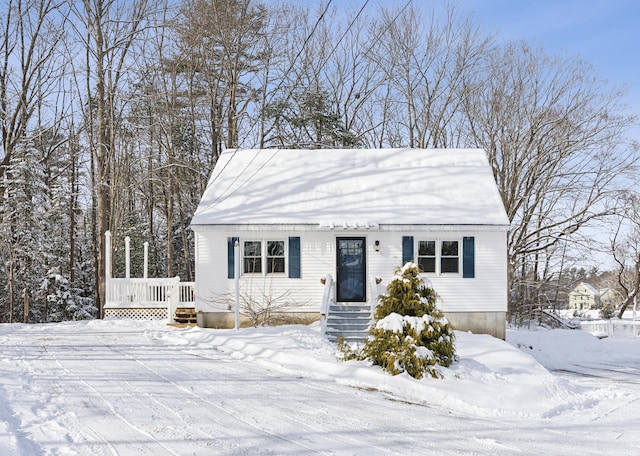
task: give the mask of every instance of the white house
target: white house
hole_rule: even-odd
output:
[[[615,306],[623,300],[614,290],[607,288],[597,289],[593,286],[584,282],[580,282],[569,294],[569,300],[568,309],[579,310],[585,310],[598,309],[605,305]]]
[[[600,293],[591,285],[581,281],[569,294],[569,308],[576,310],[588,310],[597,308],[599,303]]]
[[[220,156],[190,226],[195,232],[196,259],[195,305],[201,327],[232,327],[234,319],[235,251],[239,252],[241,299],[254,301],[305,321],[319,319],[324,300],[350,306],[374,304],[396,268],[411,260],[419,264],[439,297],[438,305],[456,329],[485,333],[504,338],[507,306],[507,233],[509,222],[484,151],[479,149],[404,149],[259,150],[227,150]]]

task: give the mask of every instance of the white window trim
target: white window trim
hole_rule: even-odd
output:
[[[241,269],[242,275],[253,276],[268,276],[273,277],[288,276],[288,269],[289,265],[288,254],[288,244],[287,239],[275,238],[266,238],[262,239],[246,239],[242,240],[242,245],[241,254],[242,258]],[[277,242],[283,242],[284,248],[284,272],[275,272],[267,273],[267,266],[268,262],[267,255],[267,242]],[[261,262],[261,272],[245,272],[244,269],[245,258],[244,251],[245,253],[244,246],[248,242],[260,242]]]
[[[423,272],[422,275],[429,277],[462,277],[462,238],[447,237],[447,238],[436,237],[430,238],[417,238],[415,242],[414,249],[416,253],[416,262],[418,262],[419,256],[419,241],[435,241],[435,272]],[[458,244],[458,272],[441,272],[442,248],[442,243],[445,241],[456,241]],[[454,257],[445,257],[449,259]]]

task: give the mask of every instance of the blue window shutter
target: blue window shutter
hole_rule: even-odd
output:
[[[463,278],[475,278],[475,248],[474,237],[463,237]]]
[[[402,261],[403,265],[408,262],[414,262],[414,245],[413,236],[403,236],[402,241]]]
[[[288,256],[289,254],[288,277],[291,278],[301,278],[301,256],[300,241],[300,237],[289,237],[289,249]]]
[[[235,242],[240,239],[237,237],[228,237],[228,278],[234,278],[234,272],[235,260],[234,255],[235,257],[234,246]]]

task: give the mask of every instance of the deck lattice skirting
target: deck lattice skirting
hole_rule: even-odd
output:
[[[104,309],[104,319],[120,319],[143,320],[159,320],[161,321],[170,319],[166,308],[110,308],[108,307]]]

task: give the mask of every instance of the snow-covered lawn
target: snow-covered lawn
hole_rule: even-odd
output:
[[[508,331],[508,343],[483,335],[456,332],[459,361],[445,371],[445,380],[424,379],[417,381],[405,375],[393,377],[362,362],[336,362],[335,349],[314,327],[294,326],[240,330],[176,329],[157,322],[95,321],[44,325],[0,325],[0,455],[251,455],[333,454],[340,455],[416,454],[463,455],[637,455],[640,450],[640,340],[598,339],[580,331]]]

